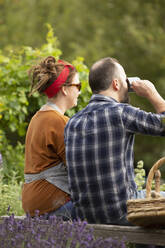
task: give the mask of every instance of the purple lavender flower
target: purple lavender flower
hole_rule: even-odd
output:
[[[121,241],[114,240],[111,238],[107,239],[99,238],[95,239],[92,229],[87,227],[87,223],[84,221],[79,221],[81,220],[70,222],[72,221],[64,222],[62,219],[55,216],[51,216],[48,220],[42,217],[36,216],[32,218],[28,215],[23,219],[19,219],[12,215],[5,218],[3,222],[4,223],[0,223],[0,248],[8,248],[15,247],[20,248],[24,247],[31,248],[31,247],[36,248],[67,248],[65,247],[72,248],[80,247],[83,248],[112,248],[126,248],[125,242]]]
[[[10,204],[7,209],[7,215],[9,213],[10,209]]]

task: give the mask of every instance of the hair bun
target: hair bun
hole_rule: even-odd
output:
[[[48,69],[52,69],[52,67],[55,67],[56,60],[53,56],[49,56],[44,60],[44,64]]]

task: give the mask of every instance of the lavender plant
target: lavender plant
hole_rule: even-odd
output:
[[[126,245],[124,241],[118,241],[111,238],[106,239],[100,238],[94,238],[93,230],[86,225],[88,224],[84,221],[71,221],[65,222],[60,218],[55,216],[51,216],[48,220],[44,217],[46,216],[40,217],[36,215],[33,219],[27,215],[26,218],[22,219],[15,218],[14,214],[3,220],[0,224],[0,248],[7,248],[13,247],[22,248],[24,247],[29,248],[77,248],[101,248],[126,248]]]

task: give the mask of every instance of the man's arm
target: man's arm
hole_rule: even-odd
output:
[[[146,80],[140,80],[132,83],[132,87],[136,94],[140,96],[145,97],[148,99],[155,109],[157,113],[160,113],[165,112],[165,101],[160,95],[153,84],[150,81]]]

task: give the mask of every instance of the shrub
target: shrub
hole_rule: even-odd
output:
[[[142,160],[137,163],[137,167],[134,169],[135,173],[135,180],[137,187],[138,190],[143,190],[145,188],[146,182],[146,173],[144,167],[143,169],[144,165],[144,163]],[[165,185],[164,183],[160,185],[160,191],[165,191]],[[155,187],[155,181],[153,178],[152,184],[152,188],[154,191]]]
[[[16,174],[14,171],[11,179],[10,177],[10,183],[8,184],[4,183],[3,178],[3,174],[1,169],[0,174],[0,216],[6,215],[6,211],[9,207],[10,205],[10,211],[16,215],[18,215],[19,216],[24,214],[24,212],[22,208],[21,196],[21,192],[22,184],[17,182],[16,178],[17,178]]]
[[[93,230],[87,227],[87,223],[84,221],[63,222],[62,219],[52,216],[47,220],[43,217],[39,217],[37,216],[33,219],[28,216],[23,220],[15,218],[13,214],[9,217],[4,219],[3,223],[0,224],[0,248],[6,248],[15,247],[20,248],[24,247],[29,248],[31,247],[36,248],[50,248],[88,248],[126,248],[125,241],[120,241],[114,240],[111,238],[106,239],[100,238],[95,239],[94,237]]]
[[[39,97],[36,92],[32,97],[28,98],[30,86],[27,70],[39,60],[47,56],[52,55],[57,59],[61,56],[62,52],[59,48],[59,43],[57,37],[54,36],[53,30],[49,24],[48,27],[48,32],[46,38],[47,42],[40,48],[33,49],[32,47],[22,47],[18,50],[14,50],[10,49],[9,51],[0,51],[0,76],[1,80],[0,101],[0,151],[2,154],[4,163],[5,177],[6,180],[10,179],[13,170],[18,172],[18,180],[23,180],[24,154],[24,144],[26,131],[29,121],[34,114],[41,106],[45,101],[45,97]],[[71,116],[86,105],[91,95],[90,89],[87,82],[88,74],[88,69],[84,62],[84,58],[78,57],[72,61],[79,73],[82,84],[82,88],[77,107],[68,111],[66,115]]]
[[[145,171],[143,167],[144,166],[144,162],[141,160],[142,161],[138,161],[137,166],[134,170],[135,174],[135,180],[138,190],[142,190],[144,188],[145,182],[145,175],[146,175]]]

